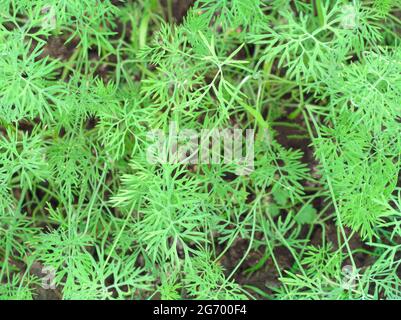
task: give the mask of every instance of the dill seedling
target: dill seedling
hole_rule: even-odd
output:
[[[400,166],[401,144],[401,91],[400,0],[311,1],[255,0],[197,0],[181,19],[175,19],[170,0],[165,8],[162,1],[28,0],[0,0],[0,299],[41,299],[39,289],[47,272],[54,276],[48,288],[55,297],[66,299],[352,299],[401,299],[400,263],[401,211]],[[149,148],[155,147],[149,132],[168,132],[172,122],[179,130],[224,132],[253,130],[253,168],[244,174],[239,174],[240,163],[151,162],[148,157]],[[171,150],[175,144],[172,138],[163,140],[162,147]],[[217,160],[223,160],[224,145],[217,147]],[[253,276],[267,281],[255,287]],[[244,138],[237,148],[250,145]]]

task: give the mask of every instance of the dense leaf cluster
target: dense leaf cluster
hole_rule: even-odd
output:
[[[54,270],[54,293],[65,299],[258,299],[355,299],[400,298],[401,191],[399,181],[401,146],[401,58],[400,35],[401,3],[396,0],[313,1],[253,0],[197,0],[180,23],[175,23],[171,0],[165,9],[158,0],[135,1],[55,0],[0,0],[0,299],[31,299],[37,297],[45,274],[35,271],[38,266]],[[181,129],[197,130],[234,128],[255,130],[254,171],[239,176],[237,163],[204,164],[174,163],[152,163],[148,161],[149,131],[157,129],[167,132],[172,121]],[[267,274],[265,282],[256,287],[246,276]]]

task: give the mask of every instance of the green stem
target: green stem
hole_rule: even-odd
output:
[[[78,47],[73,53],[66,64],[65,65],[61,76],[61,80],[64,81],[67,77],[70,71],[73,69],[72,66],[74,63],[81,50],[81,47]]]
[[[322,0],[315,0],[317,15],[318,15],[319,23],[320,27],[323,27],[325,24],[325,20],[323,7]]]
[[[168,21],[171,23],[174,21],[173,11],[172,4],[173,0],[167,0]]]

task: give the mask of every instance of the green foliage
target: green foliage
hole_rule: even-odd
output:
[[[54,275],[50,292],[63,299],[283,299],[400,299],[401,188],[400,184],[401,126],[401,84],[400,1],[381,0],[369,1],[197,0],[182,19],[175,19],[170,0],[164,8],[161,1],[116,1],[72,0],[56,1],[0,0],[0,299],[38,299],[45,275]],[[245,149],[253,142],[253,166],[237,161],[222,161],[226,145],[213,150],[218,163],[192,163],[189,155],[173,162],[174,137],[169,136],[172,122],[179,132],[209,130],[227,135],[252,129],[255,135],[234,146]],[[159,147],[168,161],[157,163],[149,158],[149,149]]]

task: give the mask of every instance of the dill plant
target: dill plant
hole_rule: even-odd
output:
[[[179,23],[175,21],[170,0],[165,8],[159,1],[106,1],[84,0],[52,1],[0,0],[0,280],[0,299],[39,299],[45,268],[54,270],[53,293],[64,299],[400,299],[401,190],[399,186],[401,94],[400,2],[396,0],[337,1],[229,0],[197,0]],[[253,172],[238,176],[236,165],[224,163],[217,165],[175,163],[157,164],[147,162],[148,132],[154,129],[167,130],[173,120],[180,128],[193,130],[235,128],[256,130]],[[57,40],[63,52],[59,56],[52,51],[52,42]],[[252,276],[260,273],[265,281],[257,286],[253,284]],[[34,270],[39,264],[43,273]]]

